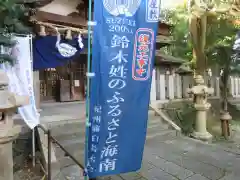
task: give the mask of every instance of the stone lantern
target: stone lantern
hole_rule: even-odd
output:
[[[194,78],[195,82],[195,86],[192,87],[187,89],[187,93],[192,94],[194,98],[194,106],[196,110],[196,117],[195,130],[192,135],[194,138],[206,141],[210,141],[212,139],[212,135],[207,131],[207,112],[211,106],[211,104],[207,102],[207,96],[214,93],[214,89],[212,88],[207,87],[204,83],[204,80],[202,76],[198,75]]]
[[[9,92],[8,87],[8,81],[9,81],[7,76],[1,69],[0,71],[0,124],[0,159],[1,163],[0,164],[0,180],[13,180],[13,167],[12,146],[12,142],[16,139],[18,135],[21,130],[21,126],[17,125],[14,125],[13,119],[13,115],[17,108],[23,105],[27,105],[29,102],[28,98],[24,96],[19,96],[13,93]]]

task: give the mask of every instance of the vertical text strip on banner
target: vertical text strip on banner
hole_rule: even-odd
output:
[[[98,24],[94,27],[93,38],[92,61],[91,65],[92,69],[96,76],[91,79],[90,96],[90,119],[91,125],[89,129],[88,158],[87,168],[89,177],[92,178],[99,176],[110,175],[124,173],[138,170],[141,166],[147,127],[148,111],[150,96],[152,69],[155,53],[155,42],[158,27],[160,0],[126,0],[122,1],[104,0],[99,0],[94,2],[94,20]]]
[[[35,126],[39,124],[39,114],[36,108],[33,87],[33,74],[31,50],[31,36],[27,36],[23,37],[15,37],[15,39],[17,43],[13,48],[11,51],[11,55],[15,57],[16,61],[14,65],[14,66],[9,65],[8,63],[2,64],[1,68],[7,73],[9,80],[9,87],[10,91],[19,95],[29,96],[30,102],[30,104],[18,108],[19,113],[25,122],[30,128],[34,128]]]

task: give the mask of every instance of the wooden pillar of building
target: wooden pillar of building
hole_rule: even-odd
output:
[[[70,90],[70,99],[73,100],[74,100],[74,93],[75,95],[74,88],[74,80],[73,73],[72,69],[73,71],[72,66],[72,61],[69,61],[68,72],[69,88],[70,86],[69,92]]]
[[[82,99],[80,100],[84,100],[85,98],[85,80],[86,72],[85,68],[86,68],[85,64],[80,64],[80,80],[79,78],[80,86],[80,91]]]

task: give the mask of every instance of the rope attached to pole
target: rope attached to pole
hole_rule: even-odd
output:
[[[79,28],[77,28],[69,26],[65,26],[57,24],[44,22],[38,21],[34,19],[31,19],[31,23],[32,22],[36,24],[44,27],[49,28],[55,31],[56,27],[59,31],[64,31],[71,30],[71,31],[83,34],[87,34],[88,32],[88,30]]]

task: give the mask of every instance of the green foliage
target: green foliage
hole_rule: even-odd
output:
[[[196,110],[193,106],[193,104],[185,104],[181,109],[176,111],[176,116],[179,123],[181,127],[182,131],[183,134],[188,135],[193,132],[195,124],[195,118]]]
[[[26,15],[28,15],[28,8],[27,8],[22,4],[18,4],[19,0],[1,0],[0,3],[0,32],[3,33],[15,33],[24,34],[29,33],[30,29],[26,26],[25,27]]]
[[[209,14],[207,17],[206,42],[205,49],[205,53],[208,66],[213,66],[218,64],[220,68],[224,68],[227,66],[236,67],[236,64],[233,64],[231,56],[232,52],[233,54],[232,48],[236,33],[238,29],[233,23],[234,17],[228,14]],[[173,47],[168,52],[168,54],[188,60],[191,64],[195,63],[193,59],[193,46],[190,38],[189,27],[189,19],[190,17],[187,10],[186,6],[180,6],[175,9],[161,12],[165,14],[166,21],[170,23],[174,26],[171,33],[175,42]]]
[[[173,27],[171,31],[171,34],[174,40],[174,44],[172,45],[170,50],[167,53],[173,56],[182,58],[187,60],[190,61],[193,59],[192,50],[192,45],[190,40],[189,42],[189,37],[190,35],[188,29],[188,19],[187,8],[183,6],[179,6],[174,10],[168,10],[162,11],[162,15],[163,13],[165,17],[165,20],[169,23],[173,25]]]
[[[193,56],[193,42],[190,37],[189,20],[191,20],[191,33],[194,32],[194,36],[195,40],[194,49],[197,57],[198,67],[201,66],[201,72],[207,68],[206,65],[209,67],[217,67],[223,70],[223,73],[221,77],[221,93],[223,101],[223,109],[227,111],[228,83],[229,75],[233,73],[240,74],[240,42],[239,45],[239,49],[236,51],[233,50],[234,43],[236,34],[239,28],[235,24],[236,17],[234,15],[233,11],[239,13],[237,9],[231,8],[231,14],[226,11],[213,11],[211,12],[207,9],[215,9],[213,8],[204,8],[196,6],[192,7],[191,15],[185,6],[180,6],[173,10],[164,12],[167,21],[173,24],[174,28],[173,27],[172,35],[175,41],[175,45],[169,52],[169,54],[183,58],[188,60],[192,65],[193,68],[195,63]],[[222,9],[227,9],[232,6],[231,2],[224,1],[224,3],[216,0],[213,0],[211,6],[215,6],[220,7],[221,3],[224,5]],[[195,45],[199,42],[198,46]],[[206,4],[209,5],[208,1]],[[198,51],[202,53],[197,53]],[[207,63],[203,62],[206,61]]]
[[[208,63],[209,67],[217,64],[220,69],[222,69],[222,72],[220,80],[220,87],[222,100],[223,104],[222,108],[224,111],[228,111],[228,102],[227,102],[229,91],[228,84],[229,76],[232,74],[238,74],[240,73],[240,69],[239,64],[240,64],[239,57],[240,57],[238,52],[234,50],[233,49],[234,42],[236,38],[236,35],[238,31],[238,27],[234,24],[235,19],[236,18],[229,15],[225,15],[223,14],[208,20],[209,25],[208,30],[208,34],[212,34],[212,36],[209,36],[208,43],[208,49],[206,49],[207,53]]]
[[[215,64],[219,64],[220,68],[225,68],[226,65],[230,65],[232,60],[231,55],[233,54],[233,50],[232,49],[237,31],[238,31],[237,27],[234,25],[233,21],[234,21],[233,17],[224,15],[219,15],[216,17],[210,17],[208,18],[207,39],[207,44],[206,51],[207,57],[209,61],[209,65]]]
[[[8,62],[12,64],[14,63],[14,59],[9,55],[4,53],[3,48],[4,47],[12,47],[15,45],[15,41],[12,38],[11,34],[13,33],[26,34],[30,32],[30,30],[26,25],[25,27],[26,16],[28,12],[28,10],[23,4],[19,4],[19,0],[0,0],[0,45],[1,49],[0,56],[0,63]]]
[[[195,120],[196,116],[195,113],[196,111],[192,104],[189,104],[189,102],[183,102],[179,104],[178,103],[172,104],[168,104],[164,109],[165,111],[168,115],[181,129],[183,134],[188,136],[189,135],[193,132],[195,124]]]

